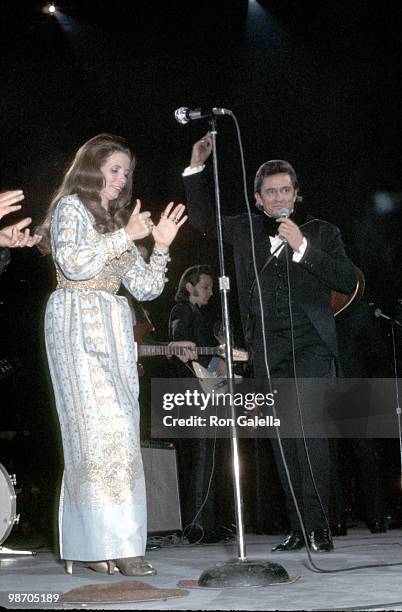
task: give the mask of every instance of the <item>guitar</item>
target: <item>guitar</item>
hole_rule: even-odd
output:
[[[168,344],[164,345],[146,345],[139,344],[137,347],[137,352],[138,356],[165,356],[182,355],[186,352],[186,347],[178,346],[172,346]],[[225,358],[225,344],[219,344],[221,345],[210,347],[196,347],[195,349],[198,355],[217,355],[222,358]],[[248,352],[242,349],[233,349],[233,361],[240,362],[248,362]]]
[[[182,347],[172,346],[168,344],[154,345],[142,343],[145,335],[156,330],[146,311],[141,306],[141,322],[137,321],[133,328],[136,352],[138,357],[172,356],[185,354],[186,347]],[[213,347],[196,347],[197,355],[217,355],[225,359],[225,345],[222,343]],[[233,361],[244,362],[248,362],[248,353],[241,349],[233,349]],[[142,364],[137,362],[138,372],[141,377],[145,373]],[[218,342],[221,339],[217,338]]]
[[[192,361],[192,367],[196,377],[204,393],[208,394],[215,392],[226,393],[228,390],[227,381],[226,377],[219,374],[216,369],[211,371],[211,370],[204,367],[196,361]],[[239,383],[243,380],[241,376],[234,374],[234,378],[235,384]]]
[[[353,303],[358,302],[362,296],[364,292],[365,286],[365,278],[361,270],[355,266],[357,277],[357,281],[355,289],[352,293],[348,294],[343,293],[332,290],[331,293],[331,305],[334,316],[336,316],[344,310]]]

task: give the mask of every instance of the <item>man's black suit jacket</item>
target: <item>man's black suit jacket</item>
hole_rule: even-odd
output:
[[[306,314],[324,342],[333,354],[337,357],[337,346],[335,322],[331,306],[331,289],[344,293],[353,293],[357,280],[355,267],[346,254],[339,229],[330,223],[306,215],[299,209],[291,217],[300,228],[308,243],[307,249],[300,263],[293,262],[290,254],[290,276],[292,299]],[[223,217],[224,240],[232,245],[235,262],[240,308],[243,326],[245,330],[249,305],[249,293],[255,278],[252,262],[251,240],[248,214]],[[215,235],[215,217],[210,203],[209,188],[204,171],[187,176],[184,179],[189,219],[192,225],[210,237]],[[276,235],[278,227],[276,221],[263,214],[252,214],[257,268],[260,271],[270,254],[269,235]]]

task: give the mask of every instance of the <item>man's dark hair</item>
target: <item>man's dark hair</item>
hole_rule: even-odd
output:
[[[260,193],[263,181],[266,177],[277,174],[281,173],[285,173],[289,175],[294,189],[298,189],[299,187],[298,181],[296,173],[294,169],[288,161],[282,160],[270,160],[261,165],[257,171],[254,182],[254,192]]]
[[[186,288],[186,284],[189,282],[194,286],[199,282],[202,274],[212,276],[211,268],[207,265],[197,265],[188,268],[184,271],[180,279],[178,289],[175,298],[175,302],[185,302],[189,301],[189,294]]]

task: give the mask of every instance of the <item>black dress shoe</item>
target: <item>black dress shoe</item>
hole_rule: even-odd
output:
[[[377,521],[369,522],[368,524],[369,530],[370,528],[371,533],[375,534],[376,533],[384,533],[386,532],[386,528],[385,524],[383,520],[379,520]]]
[[[272,548],[272,552],[278,551],[276,552],[283,551],[296,551],[302,549],[305,545],[302,533],[298,531],[292,531],[284,538],[283,542]]]
[[[317,529],[312,531],[308,535],[309,545],[310,549],[314,552],[328,552],[332,551],[334,547],[332,539],[330,533],[328,529]]]

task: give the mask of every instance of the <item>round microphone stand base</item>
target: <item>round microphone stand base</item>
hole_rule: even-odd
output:
[[[0,547],[0,558],[4,557],[25,556],[36,556],[37,553],[35,551],[23,550],[15,550],[1,546]]]
[[[222,588],[231,587],[244,587],[267,586],[274,584],[288,582],[289,576],[286,570],[279,564],[266,561],[254,560],[233,560],[220,563],[203,571],[197,582],[200,587]]]

